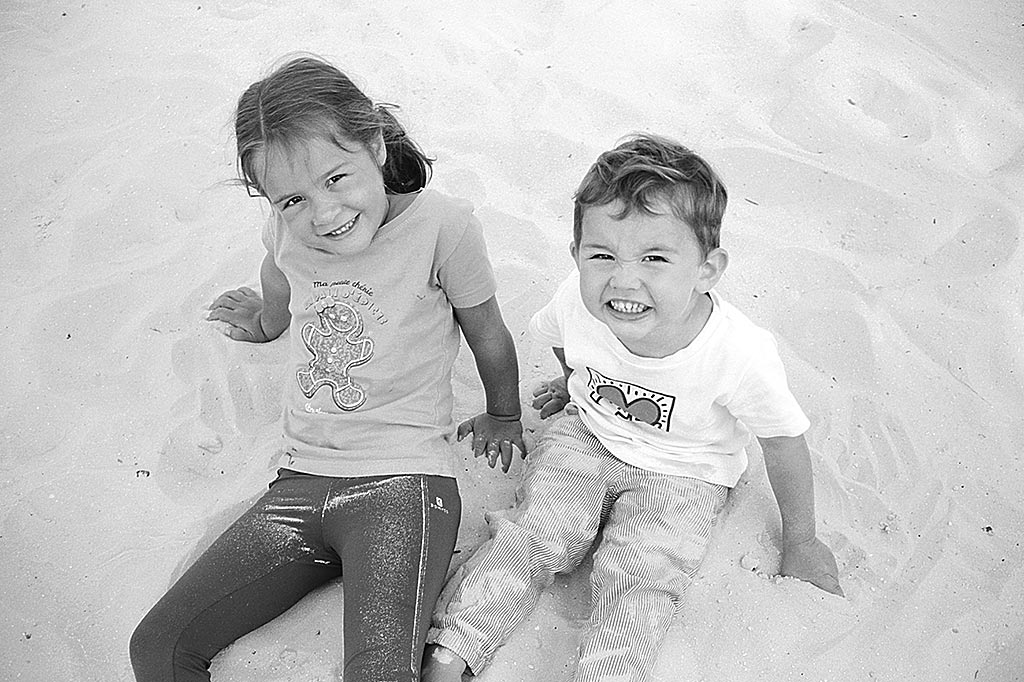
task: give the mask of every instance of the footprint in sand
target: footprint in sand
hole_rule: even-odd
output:
[[[836,34],[830,25],[816,18],[801,18],[794,21],[790,28],[788,62],[780,75],[783,94],[769,124],[774,132],[810,152],[821,153],[848,143],[851,134],[885,143],[900,142],[920,144],[932,138],[931,115],[927,99],[920,93],[906,89],[876,69],[863,67],[855,61],[838,63],[827,56],[813,62],[809,58],[827,49]]]
[[[920,264],[906,271],[898,281],[878,292],[878,300],[901,330],[912,350],[927,359],[939,374],[945,372],[961,385],[968,399],[981,400],[993,405],[1019,405],[1024,395],[1024,384],[1019,369],[1024,366],[1019,350],[1021,341],[1010,311],[1002,301],[1013,300],[1005,287],[1020,256],[1021,225],[1013,213],[998,203],[982,207],[936,248],[922,258]],[[952,384],[948,387],[959,395],[961,389]]]
[[[790,63],[794,64],[815,54],[828,45],[834,40],[836,33],[834,28],[823,20],[812,17],[801,17],[795,19],[790,26],[788,39],[790,47],[787,58]]]
[[[811,69],[808,76],[802,76],[786,89],[768,124],[775,133],[812,153],[834,151],[849,143],[852,137],[883,144],[905,143],[919,145],[932,138],[929,103],[921,93],[906,90],[873,69],[855,69],[844,66],[835,66],[827,73],[815,74],[820,69]]]
[[[742,197],[768,211],[784,207],[788,215],[797,219],[792,228],[803,230],[806,237],[813,239],[819,234],[825,237],[831,245],[843,250],[890,260],[913,257],[928,243],[934,228],[930,221],[922,221],[909,200],[842,174],[833,169],[819,167],[790,158],[780,153],[753,148],[735,147],[717,151],[718,166],[730,173],[730,196]],[[813,204],[830,207],[826,216],[814,212],[806,198],[811,194],[821,202]]]
[[[930,139],[932,134],[928,101],[919,93],[907,91],[875,70],[869,69],[859,75],[858,79],[848,93],[847,101],[850,105],[858,108],[867,116],[885,125],[891,137],[914,144],[920,144]]]
[[[925,258],[926,265],[944,273],[946,277],[969,277],[973,279],[1000,270],[1013,260],[1020,243],[1020,226],[1016,218],[1002,206],[992,205],[989,209],[980,213],[963,224],[958,231],[932,254]]]

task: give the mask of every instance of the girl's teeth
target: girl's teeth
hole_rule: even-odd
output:
[[[327,234],[326,236],[338,236],[350,230],[354,225],[358,217],[358,215],[348,222],[341,226],[337,229]]]

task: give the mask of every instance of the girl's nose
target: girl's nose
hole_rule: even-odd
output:
[[[316,226],[321,227],[329,226],[336,220],[338,213],[338,209],[334,202],[322,199],[311,199],[313,214],[313,221]]]

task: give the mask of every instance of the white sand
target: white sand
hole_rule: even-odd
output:
[[[527,321],[568,269],[572,189],[593,158],[631,130],[651,130],[683,139],[717,165],[732,194],[723,241],[733,257],[721,291],[778,335],[794,390],[810,416],[820,532],[837,552],[846,600],[791,580],[775,580],[779,524],[759,456],[735,491],[704,568],[666,644],[656,680],[1017,681],[1024,670],[1024,518],[1019,500],[1024,484],[1024,298],[1020,236],[1024,207],[1024,10],[1018,1],[895,3],[879,0],[749,0],[745,2],[370,2],[206,0],[147,2],[6,0],[0,7],[0,342],[0,558],[0,680],[131,680],[126,643],[135,624],[197,553],[267,485],[277,430],[283,346],[231,343],[203,321],[205,304],[224,288],[256,283],[262,206],[225,182],[234,175],[230,112],[241,90],[284,52],[303,48],[325,55],[357,77],[378,100],[397,102],[414,137],[437,159],[434,187],[473,200],[486,229],[507,322],[520,343],[524,393],[557,368],[548,351],[523,335]],[[215,680],[334,680],[341,650],[342,585],[317,591],[277,621],[235,644],[214,661]],[[585,570],[560,581],[482,680],[565,680],[589,596]],[[467,460],[461,560],[485,535],[482,509],[510,507],[514,480]],[[466,352],[458,367],[458,417],[479,410],[483,396]]]

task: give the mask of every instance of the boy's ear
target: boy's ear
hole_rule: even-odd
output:
[[[721,248],[716,248],[709,252],[704,262],[700,267],[697,289],[702,293],[706,293],[712,289],[718,282],[727,267],[729,258],[727,252]]]
[[[575,241],[570,241],[569,246],[569,250],[572,257],[574,261],[577,261],[578,266],[578,247]]]

